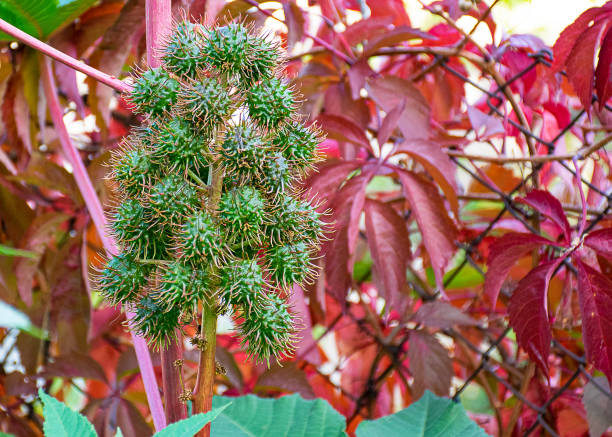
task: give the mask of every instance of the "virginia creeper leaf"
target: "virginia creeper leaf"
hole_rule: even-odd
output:
[[[402,100],[399,105],[395,107],[390,111],[389,111],[383,120],[380,128],[378,132],[377,139],[380,147],[386,143],[397,126],[399,121],[399,119],[404,110],[406,104],[406,100]]]
[[[406,270],[410,256],[410,242],[405,222],[390,205],[377,201],[368,199],[365,203],[365,223],[368,242],[379,284],[379,292],[386,300],[389,308],[393,308],[400,304],[402,291],[406,284]]]
[[[327,133],[330,138],[333,138],[339,141],[347,141],[367,149],[371,151],[371,145],[362,128],[344,116],[335,114],[322,114],[317,119],[318,122],[322,129]]]
[[[450,388],[453,374],[452,361],[448,352],[433,335],[423,330],[410,331],[408,355],[409,363],[409,368],[413,378],[412,390],[415,397],[421,397],[426,389],[430,390],[434,393],[441,396],[447,396]]]
[[[591,248],[601,255],[610,260],[612,260],[612,228],[605,228],[589,233],[584,239],[584,245]]]
[[[571,229],[562,206],[558,199],[545,190],[533,190],[524,197],[516,199],[517,201],[528,205],[543,215],[549,218],[563,234],[565,243],[568,244],[571,242]]]
[[[603,377],[595,377],[584,386],[584,389],[582,402],[586,411],[589,427],[590,435],[600,437],[612,424],[612,415],[609,414],[612,409],[612,396],[610,392],[610,387],[608,381]]]
[[[404,170],[399,170],[398,173],[405,195],[409,202],[423,238],[423,242],[430,258],[439,290],[443,289],[443,277],[445,268],[456,251],[455,243],[456,229],[449,217],[444,203],[435,186],[421,176]]]
[[[274,364],[257,378],[256,388],[275,388],[287,392],[298,393],[305,399],[312,399],[316,397],[305,373],[302,369],[298,368],[295,362],[287,362],[282,365]]]
[[[525,233],[509,233],[496,240],[490,248],[490,252],[487,263],[488,268],[485,279],[484,291],[494,309],[502,285],[511,268],[520,258],[529,252],[542,246],[548,244],[553,244],[550,240],[533,234]]]
[[[549,283],[555,270],[563,259],[559,258],[542,264],[530,271],[518,284],[512,295],[508,306],[509,320],[510,325],[516,333],[518,344],[527,352],[531,359],[539,365],[546,374],[548,370],[548,358],[552,337],[546,302]]]
[[[449,329],[455,326],[476,326],[478,322],[464,313],[460,310],[449,303],[435,300],[437,301],[427,302],[421,305],[411,319],[414,323],[419,323],[432,328],[445,329]]]
[[[608,278],[575,256],[574,261],[578,269],[578,292],[580,308],[582,316],[582,327],[584,346],[587,360],[607,376],[608,381],[612,381],[612,317],[612,281]]]
[[[438,437],[484,437],[488,436],[476,423],[469,419],[462,405],[445,398],[438,397],[427,390],[424,395],[415,403],[395,414],[374,420],[365,420],[360,423],[356,431],[356,437],[380,437],[403,436]]]
[[[595,73],[595,86],[597,91],[597,95],[601,106],[612,97],[612,82],[611,78],[612,58],[612,29],[609,29],[602,41],[597,67]]]

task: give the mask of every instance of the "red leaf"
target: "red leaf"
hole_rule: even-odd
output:
[[[402,152],[406,153],[419,162],[434,179],[438,184],[444,193],[451,206],[453,212],[458,216],[458,208],[457,189],[455,181],[456,166],[442,149],[439,144],[431,141],[421,140],[405,141],[399,145],[398,152]]]
[[[322,129],[327,132],[328,136],[339,141],[347,141],[367,149],[371,151],[371,145],[363,129],[352,121],[342,115],[322,114],[317,119],[317,120]]]
[[[370,67],[366,59],[360,59],[351,66],[347,72],[348,80],[351,92],[351,96],[354,101],[360,99],[360,94],[362,89],[365,88],[367,79],[374,74],[373,70]]]
[[[474,326],[479,325],[477,321],[465,314],[460,310],[447,302],[439,301],[427,302],[420,306],[414,315],[410,320],[416,323],[421,323],[428,327],[442,329],[449,329],[457,325],[466,326]]]
[[[278,363],[273,365],[262,374],[258,379],[256,384],[256,388],[272,388],[281,389],[281,391],[298,393],[306,399],[314,399],[315,395],[312,388],[303,370],[297,367],[296,362],[285,362],[282,366]]]
[[[599,55],[598,64],[595,73],[595,81],[598,99],[601,107],[605,104],[612,95],[612,82],[611,78],[612,74],[612,29],[607,31],[607,32],[601,44],[601,47]]]
[[[443,201],[436,186],[419,175],[403,170],[398,170],[399,177],[406,197],[410,204],[418,225],[436,277],[436,283],[439,289],[443,291],[443,275],[446,267],[456,250],[455,244],[456,228],[450,219]]]
[[[383,145],[387,142],[393,131],[394,131],[398,124],[399,119],[405,107],[406,101],[402,100],[400,104],[392,109],[385,117],[382,122],[377,137],[379,146]]]
[[[570,25],[563,30],[557,39],[553,47],[554,59],[553,68],[560,71],[564,66],[577,40],[580,36],[587,28],[589,24],[600,12],[601,8],[595,7],[586,10]]]
[[[448,396],[453,374],[452,362],[447,351],[438,341],[434,336],[423,330],[410,331],[408,352],[409,364],[409,369],[413,377],[412,395],[416,399],[421,397],[426,389],[430,390],[434,393],[440,396]]]
[[[503,134],[505,131],[501,121],[497,118],[486,114],[479,110],[475,107],[470,105],[467,108],[468,117],[476,135],[477,139],[482,140],[487,139],[496,134]]]
[[[58,357],[51,363],[47,364],[41,374],[47,376],[59,376],[69,378],[76,378],[80,377],[90,379],[94,379],[107,382],[106,374],[100,364],[88,355],[80,353],[71,353],[71,354]]]
[[[550,343],[552,339],[550,323],[548,319],[546,299],[549,282],[557,266],[562,262],[562,257],[542,264],[530,271],[519,283],[513,293],[508,306],[509,322],[516,333],[518,344],[527,352],[531,359],[539,365],[545,373],[548,373],[548,357],[550,350]]]
[[[117,426],[121,429],[124,436],[127,437],[147,437],[152,435],[152,431],[136,406],[126,399],[120,398],[117,408],[116,415]]]
[[[350,180],[340,193],[346,198],[338,202],[343,204],[335,207],[339,210],[344,210],[348,209],[349,213],[348,220],[348,241],[349,253],[352,254],[354,250],[359,232],[360,217],[364,207],[364,203],[366,199],[365,194],[366,188],[372,176],[372,172],[354,178]]]
[[[387,16],[381,17],[371,17],[365,20],[357,21],[356,23],[349,25],[343,33],[349,45],[353,46],[362,41],[369,40],[389,30],[389,28],[393,21],[391,17]]]
[[[587,235],[584,240],[584,245],[589,247],[608,259],[612,261],[612,228],[607,228],[592,232]]]
[[[550,240],[530,233],[508,233],[497,240],[490,246],[490,252],[487,263],[488,269],[485,276],[484,293],[489,298],[492,308],[494,308],[502,285],[510,270],[517,261],[527,253],[544,245],[553,244]]]
[[[376,52],[379,48],[394,46],[405,41],[416,39],[422,39],[427,40],[436,39],[434,36],[416,29],[406,26],[401,26],[389,31],[385,32],[380,36],[371,40],[364,49],[364,53],[366,56]]]
[[[568,77],[578,96],[582,104],[587,110],[590,108],[594,85],[594,69],[595,55],[598,43],[602,34],[608,26],[606,22],[602,22],[586,30],[580,37],[575,44],[566,62],[566,70]]]
[[[558,199],[545,190],[533,190],[523,198],[517,198],[517,201],[530,206],[541,214],[549,218],[563,234],[565,243],[570,243],[571,239],[571,229],[562,206]]]
[[[396,308],[401,301],[402,292],[406,284],[406,270],[410,256],[410,242],[405,222],[390,205],[377,201],[368,199],[365,203],[365,216],[366,234],[376,273],[380,283],[378,288],[381,296],[385,298],[388,308]]]
[[[593,268],[581,261],[577,256],[573,260],[578,269],[578,291],[580,308],[582,316],[582,325],[583,339],[587,360],[604,373],[610,382],[612,378],[612,317],[612,281]]]
[[[420,92],[410,81],[392,76],[388,76],[367,80],[366,88],[370,96],[384,111],[388,113],[401,104],[405,99],[406,105],[400,117],[399,126],[405,140],[426,139],[429,135],[429,127],[430,109],[428,103]]]
[[[332,161],[330,160],[323,165],[306,180],[304,185],[307,191],[307,197],[322,203],[320,208],[324,209],[329,202],[333,199],[337,192],[338,187],[344,182],[349,174],[362,164],[358,161]]]

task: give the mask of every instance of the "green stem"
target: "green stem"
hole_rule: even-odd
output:
[[[198,184],[198,189],[205,190],[203,189],[207,189],[208,185],[203,182],[191,169],[187,169],[187,172],[190,177]]]

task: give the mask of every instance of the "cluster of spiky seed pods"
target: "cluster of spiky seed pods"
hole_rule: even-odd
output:
[[[196,320],[204,304],[219,314],[231,312],[236,318],[245,348],[251,356],[264,361],[290,353],[293,347],[294,325],[286,297],[293,284],[301,284],[313,276],[311,258],[322,234],[320,215],[312,204],[301,199],[295,187],[297,180],[317,161],[316,148],[321,136],[315,128],[306,126],[297,118],[295,95],[282,76],[282,60],[279,48],[268,39],[237,23],[209,29],[187,22],[179,23],[163,45],[163,67],[147,70],[136,79],[130,98],[136,112],[145,115],[145,124],[128,136],[123,147],[114,155],[112,177],[119,189],[121,201],[112,211],[111,231],[121,246],[121,254],[109,260],[98,278],[99,289],[110,302],[127,305],[136,314],[132,325],[154,344],[162,345],[175,336],[182,326]]]

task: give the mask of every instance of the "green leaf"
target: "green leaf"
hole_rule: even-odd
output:
[[[407,408],[395,414],[375,420],[367,420],[360,423],[356,431],[356,437],[387,437],[403,435],[407,436],[432,437],[486,437],[487,435],[480,427],[467,416],[462,405],[454,402],[449,399],[436,396],[427,390],[420,399]]]
[[[98,1],[96,0],[0,0],[0,17],[4,20],[35,37],[41,39],[46,39],[55,31],[61,27],[71,22]],[[0,33],[0,40],[10,40],[14,39],[3,33]]]
[[[120,428],[117,428],[117,433],[116,431],[115,437],[123,437],[123,436],[122,432]]]
[[[344,430],[346,425],[344,417],[334,410],[326,401],[321,399],[311,400],[306,400],[296,394],[275,399],[265,399],[250,395],[235,398],[219,396],[213,397],[213,408],[217,408],[231,402],[231,406],[220,415],[212,424],[212,436],[217,437],[281,437],[285,436],[298,437],[337,437],[346,436]]]
[[[0,437],[16,437],[12,434],[10,434],[3,432],[0,431]]]
[[[13,307],[2,301],[0,301],[0,328],[17,329],[28,333],[37,338],[46,338],[46,333],[32,324],[31,323],[27,315]]]
[[[43,413],[44,421],[43,428],[45,437],[97,437],[94,427],[84,416],[72,410],[62,403],[54,398],[48,395],[41,389],[39,389],[39,395],[43,404]]]
[[[218,408],[214,408],[210,411],[206,413],[201,413],[175,423],[171,424],[155,434],[153,437],[191,437],[201,430],[205,425],[214,420],[231,404],[229,403]]]
[[[26,250],[18,249],[0,244],[0,255],[5,256],[23,257],[32,259],[37,257],[36,253]]]

